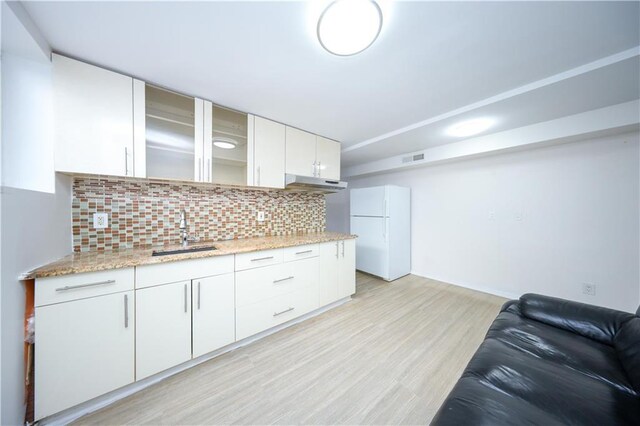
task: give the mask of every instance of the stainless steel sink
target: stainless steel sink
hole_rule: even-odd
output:
[[[216,250],[216,246],[197,246],[193,247],[185,247],[176,249],[168,250],[155,250],[152,252],[152,256],[160,256],[182,254],[209,251]]]

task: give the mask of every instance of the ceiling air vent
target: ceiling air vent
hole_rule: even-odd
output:
[[[421,160],[424,160],[424,154],[422,153],[420,154],[413,155],[411,156],[407,156],[402,158],[402,163],[408,163]]]

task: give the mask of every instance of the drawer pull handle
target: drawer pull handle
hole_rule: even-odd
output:
[[[188,309],[187,297],[188,293],[187,284],[185,284],[184,287],[184,312],[187,313]]]
[[[84,284],[72,286],[67,286],[58,288],[57,287],[55,291],[66,291],[81,288],[91,287],[95,286],[102,285],[112,284],[116,282],[115,280],[106,280],[106,281]]]
[[[309,250],[308,250],[303,251],[299,252],[294,253],[297,255],[309,253],[311,253],[314,251],[311,249]]]
[[[295,276],[290,276],[288,277],[276,280],[273,281],[274,284],[281,282],[287,281],[293,279],[294,277]]]
[[[259,258],[251,259],[252,262],[257,261],[267,260],[272,259],[275,257],[273,256],[267,256],[269,257],[265,257]]]
[[[128,303],[128,296],[126,293],[124,296],[124,306],[125,310],[124,317],[124,324],[125,328],[128,328],[129,322]]]
[[[198,282],[197,291],[197,298],[198,296],[197,303],[197,309],[200,310],[201,306],[201,284],[202,283]]]
[[[275,312],[273,315],[275,317],[283,314],[294,310],[294,307],[291,307],[283,311],[279,312]]]

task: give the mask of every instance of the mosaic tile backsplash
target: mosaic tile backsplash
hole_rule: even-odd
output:
[[[325,230],[325,199],[323,194],[270,190],[266,191],[236,188],[227,188],[185,183],[176,183],[104,177],[75,177],[73,183],[72,222],[74,251],[79,252],[109,250],[179,242],[179,211],[186,210],[190,234],[196,235],[205,240],[221,240],[265,236],[289,235],[299,233],[321,232]],[[109,216],[109,226],[105,229],[93,229],[93,215],[97,212],[106,212]],[[257,211],[265,211],[265,222],[257,222]]]

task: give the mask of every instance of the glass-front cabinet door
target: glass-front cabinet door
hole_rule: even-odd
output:
[[[210,147],[210,161],[208,159],[206,164],[207,174],[212,177],[206,180],[216,184],[247,186],[247,142],[248,134],[247,129],[248,117],[246,113],[239,112],[219,106],[213,104],[211,115],[212,123],[210,141],[205,138],[205,144],[210,143],[209,147],[205,147],[205,154]]]
[[[198,167],[202,163],[197,161],[196,136],[196,109],[197,99],[147,84],[145,88],[145,125],[147,177],[184,180],[198,180]]]

